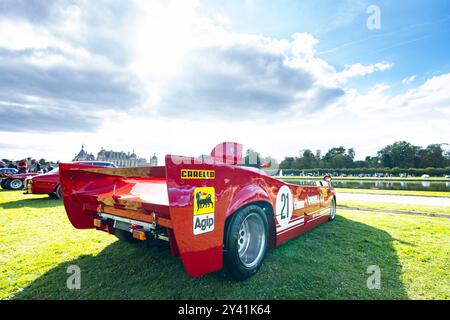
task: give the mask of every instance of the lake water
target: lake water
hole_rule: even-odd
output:
[[[333,182],[333,186],[337,188],[365,189],[395,190],[405,190],[428,191],[439,191],[450,192],[450,182],[434,181],[378,181],[356,180],[341,181],[335,180]],[[310,180],[299,179],[297,180],[289,180],[288,182],[300,185],[315,185],[315,182]]]

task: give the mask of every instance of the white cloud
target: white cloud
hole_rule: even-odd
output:
[[[339,72],[336,76],[339,82],[344,82],[353,77],[360,77],[368,75],[378,71],[384,71],[392,68],[394,64],[386,62],[380,62],[378,63],[369,65],[365,65],[358,63],[351,65],[346,65],[343,71]]]
[[[49,32],[45,28],[34,26],[27,22],[24,21],[0,20],[0,46],[6,48],[14,50],[21,50],[33,48],[34,49],[44,49],[50,47],[59,47],[63,44],[59,41]]]
[[[135,7],[98,8],[105,3],[88,1],[75,6],[58,8],[62,19],[53,19],[51,23],[34,25],[26,19],[4,20],[0,32],[5,32],[6,37],[0,37],[0,65],[4,78],[0,85],[0,112],[17,105],[22,117],[17,127],[33,126],[43,130],[39,133],[18,132],[10,127],[1,133],[4,140],[27,142],[27,149],[10,147],[2,152],[7,157],[23,158],[29,150],[40,150],[32,156],[69,160],[84,141],[92,152],[102,147],[123,150],[136,149],[137,154],[147,157],[154,152],[161,156],[166,153],[196,155],[207,152],[219,142],[233,140],[279,159],[286,155],[297,155],[300,148],[325,149],[341,144],[356,148],[357,156],[372,154],[380,147],[395,140],[404,139],[419,144],[439,142],[450,135],[447,118],[450,107],[450,74],[435,77],[408,91],[392,94],[385,83],[374,84],[367,93],[361,93],[356,88],[346,87],[348,79],[385,71],[393,67],[391,62],[346,65],[341,71],[316,55],[317,38],[307,33],[295,33],[291,38],[277,39],[259,35],[230,32],[226,30],[227,18],[222,16],[208,17],[199,15],[199,1],[137,1]],[[77,118],[81,131],[53,133],[61,128],[49,125],[53,121],[60,121],[59,127]],[[82,124],[83,117],[96,125],[88,128]],[[145,96],[145,100],[136,99],[134,90]],[[31,79],[17,84],[9,79]],[[25,111],[40,122],[32,122]]]
[[[403,79],[402,82],[403,84],[407,85],[414,81],[416,78],[416,76],[414,75],[411,76]]]

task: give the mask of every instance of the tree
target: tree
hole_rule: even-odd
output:
[[[349,158],[353,161],[355,157],[355,152],[353,148],[351,148],[347,150],[347,154]]]
[[[346,150],[343,146],[335,147],[331,149],[327,152],[323,158],[326,167],[331,168],[353,168],[353,161],[355,154],[354,149],[349,149],[347,153]]]
[[[359,160],[355,162],[355,151],[352,147],[347,150],[342,146],[331,148],[322,158],[319,150],[314,155],[311,150],[307,149],[301,151],[299,157],[286,157],[280,164],[280,169],[296,169],[298,170],[331,168],[336,169],[351,169],[347,172],[356,172],[362,168],[373,169],[373,173],[377,170],[395,172],[408,172],[411,174],[417,174],[425,171],[419,169],[433,170],[434,174],[438,175],[449,172],[445,170],[441,173],[433,169],[440,168],[450,167],[450,148],[445,148],[444,144],[432,144],[424,148],[419,147],[405,141],[398,141],[385,147],[377,152],[377,156],[367,156],[364,161]],[[404,169],[414,170],[410,172]]]
[[[285,159],[280,162],[279,168],[282,169],[292,169],[294,168],[294,164],[295,158],[293,157],[285,157]]]
[[[405,141],[399,141],[387,146],[378,152],[378,156],[381,160],[382,166],[392,168],[392,167],[409,168],[415,167],[417,154],[420,149],[420,147],[411,144]]]
[[[446,164],[446,160],[444,156],[444,151],[441,147],[441,144],[433,144],[426,147],[426,149],[422,149],[418,151],[418,155],[416,163],[416,167],[421,168],[435,167],[436,168],[444,167]]]
[[[310,149],[306,149],[303,153],[302,157],[298,159],[300,160],[301,158],[301,162],[299,164],[298,169],[309,169],[316,168],[318,164],[318,162],[315,156]]]
[[[381,167],[381,159],[379,157],[375,156],[375,157],[368,156],[365,158],[365,162],[366,162],[368,167],[373,168],[377,168]]]

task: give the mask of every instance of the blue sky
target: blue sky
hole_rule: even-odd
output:
[[[385,73],[372,75],[365,79],[351,82],[351,85],[368,87],[375,81],[383,81],[394,85],[403,79],[416,74],[423,81],[433,75],[450,72],[450,2],[444,0],[428,1],[418,0],[383,1],[334,1],[330,0],[296,1],[285,0],[273,1],[254,0],[252,1],[209,1],[210,6],[204,9],[209,14],[225,14],[230,18],[230,30],[237,32],[245,32],[265,35],[277,38],[288,38],[295,32],[307,32],[315,36],[320,41],[317,46],[317,56],[322,58],[337,68],[342,68],[347,64],[361,63],[366,64],[381,60],[389,61],[395,64],[395,68]],[[373,3],[381,8],[381,30],[369,30],[366,26],[367,17],[366,8]]]
[[[56,160],[70,160],[83,142],[90,153],[101,148],[132,151],[147,158],[154,153],[161,156],[167,153],[194,155],[206,153],[220,141],[236,141],[280,160],[285,156],[296,156],[301,149],[327,149],[339,145],[355,148],[357,159],[374,154],[384,145],[399,140],[406,140],[418,145],[450,142],[450,3],[446,1],[329,1],[196,0],[170,1],[0,0],[0,116],[3,120],[0,130],[0,158],[44,157]],[[380,29],[368,29],[366,23],[370,15],[366,9],[375,4],[380,10]]]

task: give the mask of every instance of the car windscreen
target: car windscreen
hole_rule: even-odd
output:
[[[55,168],[46,173],[47,174],[55,174],[59,172],[59,167],[58,167],[56,168]]]

